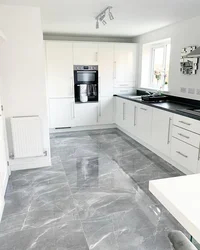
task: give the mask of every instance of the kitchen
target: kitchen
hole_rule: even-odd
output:
[[[101,8],[95,3],[93,14],[83,2],[79,11],[72,3],[61,3],[55,6],[50,3],[37,3],[37,7],[23,6],[23,1],[18,1],[19,6],[0,5],[0,33],[1,47],[0,47],[2,98],[0,145],[1,159],[0,214],[2,213],[0,227],[0,249],[109,249],[179,249],[180,244],[196,249],[189,239],[198,247],[199,237],[198,202],[199,186],[198,182],[200,170],[200,129],[199,109],[200,105],[199,92],[198,48],[200,44],[200,34],[196,29],[200,20],[198,13],[200,7],[197,2],[192,5],[192,11],[184,1],[180,3],[188,8],[187,14],[180,9],[172,21],[169,17],[173,7],[173,2],[166,3],[169,8],[159,7],[170,22],[164,25],[154,5],[149,6],[155,15],[148,17],[148,6],[142,7],[146,14],[146,24],[142,25],[140,10],[136,11],[140,26],[132,17],[129,23],[123,24],[123,20],[127,20],[132,16],[133,3],[130,1],[128,6],[120,4],[106,7],[101,1]],[[149,20],[160,19],[153,28],[148,28]],[[66,15],[61,11],[68,9],[70,13]],[[54,18],[51,13],[56,14],[56,23]],[[93,32],[88,33],[89,26]],[[135,7],[139,8],[138,4],[134,2]],[[193,10],[197,11],[195,18]]]

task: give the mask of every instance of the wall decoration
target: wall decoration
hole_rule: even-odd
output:
[[[197,48],[197,46],[191,46],[183,48],[181,52],[180,65],[180,70],[183,74],[188,75],[196,74],[198,69],[198,63],[199,59],[197,58],[188,58],[186,57],[187,55],[188,54]]]

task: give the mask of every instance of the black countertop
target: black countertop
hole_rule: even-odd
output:
[[[160,109],[177,114],[192,118],[198,120],[200,120],[200,112],[198,116],[198,114],[194,114],[193,112],[190,113],[186,113],[185,110],[196,108],[199,108],[200,110],[200,101],[185,98],[175,97],[177,96],[172,96],[166,95],[168,96],[168,100],[164,102],[156,102],[158,103],[152,102],[144,101],[141,99],[132,99],[130,95],[113,95],[115,96],[132,101],[138,103],[156,108]]]

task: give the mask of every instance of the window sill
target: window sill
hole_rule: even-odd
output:
[[[160,90],[153,88],[149,88],[141,87],[139,88],[138,89],[138,90],[142,90],[146,91],[153,92],[153,93],[158,91]],[[165,93],[167,93],[165,94],[169,93],[169,90],[163,90],[160,92]]]

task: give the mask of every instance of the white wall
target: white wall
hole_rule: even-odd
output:
[[[47,104],[45,78],[45,56],[43,44],[43,38],[40,13],[39,8],[31,7],[10,6],[0,5],[0,28],[6,36],[7,40],[3,46],[3,51],[1,57],[1,68],[3,83],[3,101],[5,113],[7,120],[12,116],[18,116],[39,115],[42,120],[44,149],[48,151],[48,156],[40,158],[16,161],[12,162],[13,166],[12,169],[22,168],[39,167],[50,164],[49,139],[48,127]],[[10,134],[9,127],[7,132]],[[10,151],[12,151],[10,142]]]
[[[180,87],[191,88],[200,89],[200,63],[199,65],[199,69],[196,75],[187,76],[189,75],[183,75],[180,71],[180,57],[181,49],[188,46],[193,45],[200,46],[200,28],[199,30],[200,16],[192,19],[181,22],[143,35],[138,37],[134,38],[134,42],[138,42],[140,46],[139,59],[140,57],[139,70],[139,84],[141,81],[141,67],[142,49],[142,45],[148,43],[168,38],[171,38],[171,54],[170,63],[169,84],[169,88],[170,94],[177,95],[193,99],[199,99],[200,101],[200,96],[195,94],[196,95],[188,94],[189,93],[184,94],[180,92]]]

